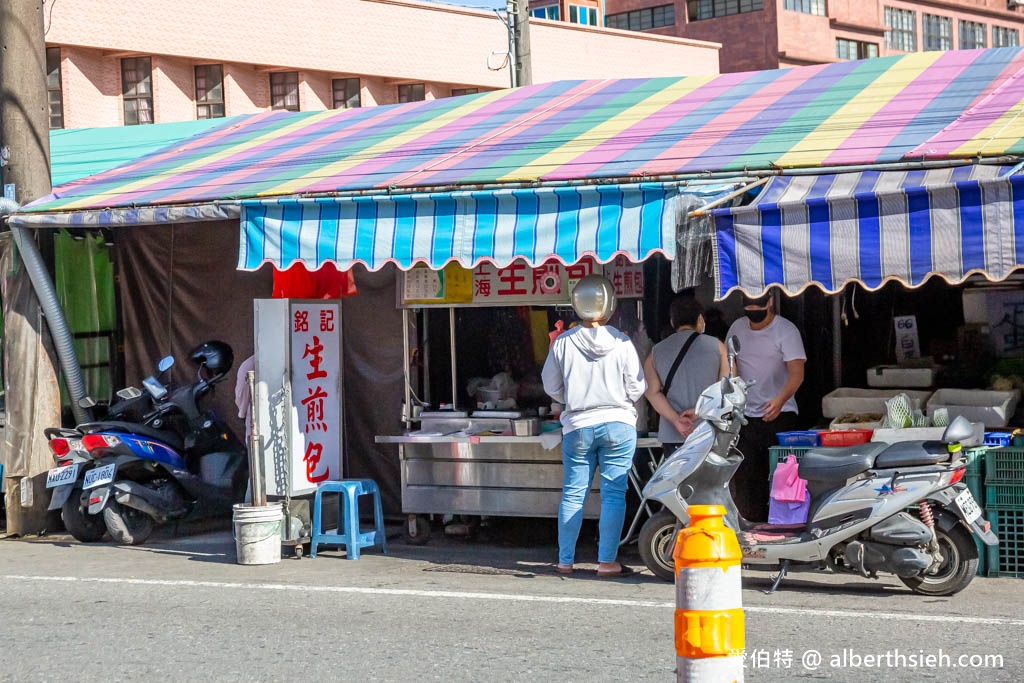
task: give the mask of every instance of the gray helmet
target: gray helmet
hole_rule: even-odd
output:
[[[616,298],[612,284],[602,275],[593,274],[585,277],[578,282],[572,291],[571,298],[572,305],[576,313],[582,321],[587,322],[603,321],[609,319],[616,309]]]

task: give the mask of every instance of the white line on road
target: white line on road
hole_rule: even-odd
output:
[[[656,608],[675,608],[674,603],[669,602],[562,596],[544,596],[513,594],[343,586],[317,586],[263,583],[250,583],[180,580],[139,579],[115,577],[38,576],[16,575],[0,575],[0,584],[7,581],[115,584],[155,586],[290,591],[316,593],[342,593],[435,598],[484,600]],[[1024,620],[1001,618],[987,618],[956,615],[936,615],[888,612],[884,613],[778,607],[746,606],[743,611],[750,613],[798,616],[817,616],[921,622],[959,623],[964,624],[1024,626]]]

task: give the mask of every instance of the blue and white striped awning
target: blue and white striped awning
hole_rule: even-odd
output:
[[[774,178],[752,205],[713,211],[715,226],[715,278],[718,298],[738,288],[754,296],[776,284],[792,295],[813,284],[828,292],[840,291],[848,282],[858,282],[873,290],[893,279],[915,288],[934,274],[956,284],[975,272],[999,281],[1024,264],[1024,176],[1008,175],[1005,167],[977,165],[924,171],[872,171],[831,175]]]
[[[283,270],[299,260],[313,270],[330,261],[344,271],[358,262],[375,271],[391,261],[406,270],[420,261],[437,270],[453,260],[470,269],[484,260],[503,267],[516,259],[537,265],[554,258],[571,265],[587,255],[605,263],[621,253],[637,262],[657,252],[674,257],[680,191],[717,195],[732,190],[733,184],[725,183],[697,190],[681,189],[678,183],[648,183],[625,185],[588,186],[343,197],[274,199],[242,203],[239,269],[254,270],[268,262]]]

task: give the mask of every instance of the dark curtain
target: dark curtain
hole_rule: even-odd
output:
[[[194,381],[196,368],[188,358],[189,351],[204,341],[217,339],[232,345],[236,367],[253,352],[253,299],[270,297],[271,275],[269,269],[253,273],[235,270],[235,256],[238,251],[238,224],[235,220],[214,222],[128,228],[116,231],[117,262],[119,266],[119,290],[123,330],[126,381],[137,386],[142,378],[155,373],[158,359],[171,354],[177,360],[171,374],[177,383]],[[238,419],[234,399],[234,372],[217,387],[209,405],[226,420],[240,439],[245,437],[244,421]]]
[[[137,386],[141,378],[154,373],[159,358],[173,354],[177,361],[173,372],[176,382],[192,381],[194,368],[186,356],[193,347],[211,338],[227,342],[235,351],[235,368],[253,352],[253,300],[272,296],[272,271],[268,267],[254,273],[235,270],[238,250],[238,222],[232,221],[119,229],[116,233],[126,378]],[[396,281],[393,267],[376,274],[359,269],[355,274],[359,295],[343,299],[343,341],[345,362],[346,476],[373,478],[380,486],[386,511],[400,512],[400,487],[397,447],[374,444],[376,434],[401,434],[401,404],[403,396],[401,313],[396,307]],[[240,438],[244,436],[244,422],[238,419],[233,395],[234,373],[217,388],[211,406],[228,421]]]
[[[354,272],[358,294],[344,299],[342,305],[343,328],[346,450],[345,457],[346,477],[374,479],[380,488],[385,512],[391,514],[401,513],[400,476],[397,445],[374,444],[374,436],[402,434],[401,407],[404,396],[402,313],[397,307],[396,269],[390,266],[374,273],[357,266]]]

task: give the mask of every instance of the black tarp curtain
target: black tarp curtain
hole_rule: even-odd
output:
[[[173,354],[177,361],[173,371],[176,382],[192,381],[195,368],[187,359],[188,352],[201,342],[215,338],[230,343],[235,353],[235,368],[253,352],[253,299],[271,297],[272,275],[269,266],[256,272],[237,271],[234,264],[239,245],[237,220],[118,229],[115,233],[119,279],[118,287],[123,327],[125,370],[129,383],[154,373],[159,358]],[[399,470],[396,446],[374,444],[375,435],[400,433],[403,389],[401,312],[396,308],[396,282],[393,268],[376,273],[357,271],[358,295],[342,300],[344,364],[346,478],[372,478],[380,487],[385,510],[393,514],[401,512]],[[226,419],[239,437],[244,436],[244,421],[238,419],[234,401],[235,370],[217,389],[210,406]]]

